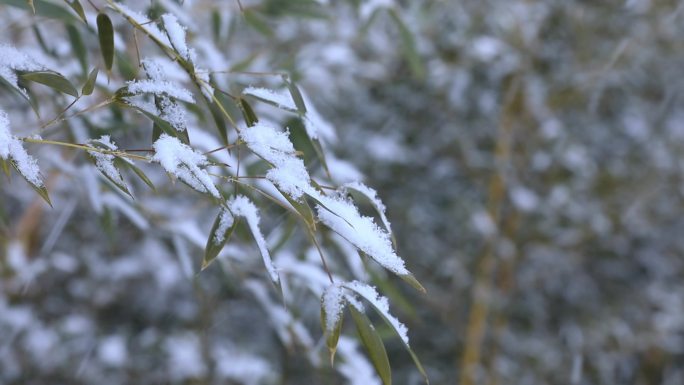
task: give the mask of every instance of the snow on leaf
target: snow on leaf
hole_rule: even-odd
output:
[[[376,190],[373,189],[359,182],[352,182],[344,185],[343,188],[353,190],[358,192],[365,196],[371,203],[376,211],[377,211],[384,226],[388,233],[391,233],[391,226],[389,221],[386,216],[386,209],[384,205],[378,196]]]
[[[129,192],[127,185],[116,166],[114,164],[115,156],[111,154],[108,154],[96,151],[90,151],[89,149],[88,153],[95,161],[97,169],[108,178],[116,185],[122,188],[125,192]],[[105,147],[109,150],[118,150],[117,146],[111,141],[109,135],[105,135],[96,140],[91,140],[88,146],[93,148],[93,144],[99,144]]]
[[[259,228],[260,218],[257,209],[251,201],[246,196],[238,196],[228,203],[228,206],[234,216],[244,217],[256,242],[269,275],[272,281],[277,285],[279,285],[279,276],[276,268],[271,259],[266,243],[265,239]]]
[[[316,193],[314,197],[319,203],[317,207],[318,217],[321,222],[351,243],[358,249],[366,254],[382,266],[394,273],[401,276],[410,275],[410,273],[406,268],[403,260],[393,250],[389,234],[374,223],[372,218],[360,215],[357,208],[348,201],[342,198],[331,197]]]
[[[379,295],[375,289],[375,288],[359,281],[353,281],[344,284],[344,287],[356,293],[371,303],[371,304],[394,329],[405,344],[408,345],[409,341],[407,333],[407,328],[395,317],[389,312],[389,306],[387,298]]]
[[[339,322],[344,310],[344,300],[345,302],[343,287],[339,284],[333,284],[324,291],[322,298],[322,304],[326,317],[325,329],[326,333],[332,333]]]
[[[15,136],[11,134],[9,126],[10,123],[7,115],[4,111],[0,110],[0,158],[7,160],[12,160],[18,172],[32,185],[37,188],[42,188],[44,185],[36,160],[26,152],[21,141]]]
[[[223,209],[220,214],[219,219],[219,223],[212,241],[216,246],[224,242],[227,230],[232,226],[234,222],[234,218],[230,211],[226,209]]]
[[[195,101],[191,92],[168,81],[146,79],[144,80],[136,80],[128,83],[128,91],[133,94],[140,94],[147,93],[159,96],[167,96],[189,103],[194,103]]]
[[[336,137],[335,131],[332,125],[323,118],[317,110],[314,105],[308,97],[307,94],[300,90],[302,94],[305,103],[307,107],[307,111],[303,118],[305,129],[308,135],[311,140],[317,140],[324,139],[330,142],[334,141]]]
[[[111,2],[108,4],[116,11],[120,13],[130,21],[135,26],[143,31],[158,42],[167,47],[170,47],[170,43],[166,35],[161,32],[155,23],[140,13],[132,10],[123,4]]]
[[[270,126],[263,124],[257,124],[240,131],[240,135],[250,149],[259,156],[273,165],[273,168],[267,172],[266,178],[272,182],[283,192],[291,197],[295,200],[299,200],[303,194],[312,190],[310,183],[310,177],[302,160],[295,155],[295,149],[288,137],[287,133],[278,131]]]
[[[43,71],[47,69],[38,63],[32,58],[12,46],[5,44],[0,44],[0,78],[4,79],[7,83],[18,91],[28,99],[27,91],[19,87],[16,71]]]
[[[172,14],[168,13],[161,16],[162,21],[170,42],[173,47],[183,59],[192,62],[191,52],[186,43],[186,28],[180,25],[177,18]]]
[[[294,101],[291,96],[287,91],[277,91],[269,89],[257,87],[248,87],[241,92],[245,95],[250,95],[283,109],[296,112],[297,108]]]
[[[160,163],[163,168],[170,174],[183,181],[196,190],[202,192],[206,192],[219,199],[221,195],[214,185],[212,180],[207,171],[200,168],[208,164],[207,158],[202,154],[194,150],[177,139],[166,134],[162,134],[157,141],[154,142],[153,146],[155,153],[152,160]]]

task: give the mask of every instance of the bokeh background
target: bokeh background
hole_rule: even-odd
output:
[[[376,270],[375,282],[389,298],[393,311],[410,329],[411,346],[421,359],[433,384],[684,384],[684,219],[684,106],[682,102],[684,55],[684,2],[662,0],[592,1],[382,1],[238,1],[161,0],[131,5],[154,16],[170,10],[189,28],[190,40],[211,71],[233,70],[215,76],[229,87],[276,84],[271,72],[288,72],[337,133],[326,149],[341,180],[362,178],[382,196],[398,242],[398,252],[429,293],[423,295]],[[142,191],[135,203],[93,185],[96,173],[87,161],[59,148],[30,147],[48,173],[54,208],[50,209],[18,178],[2,179],[0,277],[0,384],[338,384],[355,382],[311,357],[321,351],[317,300],[293,292],[291,313],[310,331],[311,344],[285,344],[263,302],[268,300],[250,280],[260,274],[239,257],[199,273],[202,252],[214,215],[210,206],[179,185],[165,185],[165,175],[150,175],[162,186],[156,194]],[[76,77],[82,75],[67,25],[77,25],[47,5],[71,12],[64,2],[41,1],[35,17],[20,0],[0,0],[0,39],[28,51]],[[115,132],[136,144],[148,138],[137,133],[136,117],[114,109],[64,123],[66,135],[77,140],[92,133]],[[386,344],[396,384],[420,384],[422,380],[400,343],[387,334]],[[112,15],[126,53],[118,56],[113,82],[126,80],[136,56],[131,28]],[[25,104],[0,88],[0,107],[9,113],[19,132],[31,133],[35,118]],[[264,213],[264,228],[273,246],[289,224],[276,211]],[[311,251],[295,237],[275,253],[277,262],[303,256]],[[78,26],[90,62],[99,63],[98,42],[92,28]],[[259,110],[295,130],[296,123],[264,106]],[[229,250],[237,256],[256,252],[254,248]],[[58,107],[42,106],[49,117]]]

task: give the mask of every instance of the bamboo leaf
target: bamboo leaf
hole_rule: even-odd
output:
[[[220,229],[220,225],[222,217],[227,212],[223,211],[216,218],[210,231],[201,268],[203,270],[207,268],[215,259],[226,243],[228,242],[236,228],[239,221],[239,218],[233,218],[233,223],[225,230],[223,234],[216,234]],[[227,215],[230,215],[229,211]]]
[[[409,285],[418,290],[424,294],[428,293],[427,292],[426,290],[418,280],[411,274],[407,274],[403,275],[399,275],[400,278],[409,284]]]
[[[372,363],[383,382],[384,385],[391,385],[391,371],[389,362],[383,342],[377,332],[373,327],[369,319],[352,305],[349,308],[362,343],[366,348]]]
[[[47,188],[41,183],[40,185],[35,184],[27,178],[20,170],[13,160],[9,163],[11,163],[13,167],[22,177],[38,194],[50,207],[53,207],[51,202]]]
[[[273,37],[274,34],[273,31],[267,23],[252,10],[246,9],[242,14],[246,22],[259,32],[268,37]]]
[[[84,23],[88,24],[87,21],[84,10],[79,0],[74,0],[68,1],[70,0],[65,0],[65,1],[78,15]]]
[[[62,7],[50,2],[43,0],[32,0],[32,3],[35,8],[35,13],[37,16],[41,16],[49,18],[58,19],[65,22],[76,22],[79,20],[71,13]],[[0,0],[0,5],[8,5],[27,10],[31,10],[31,6],[27,0]]]
[[[416,47],[415,40],[413,35],[404,22],[399,16],[395,10],[391,9],[389,13],[392,18],[396,23],[399,30],[402,43],[402,50],[415,77],[419,79],[424,78],[425,73],[424,66]]]
[[[38,72],[30,72],[21,74],[20,77],[27,80],[45,85],[58,91],[78,98],[78,92],[70,82],[59,73],[47,71],[40,71]]]
[[[98,68],[94,68],[90,73],[85,83],[82,88],[82,95],[89,95],[93,92],[96,82],[99,71]]]
[[[334,298],[330,297],[326,298],[326,296],[331,294],[330,290],[340,290],[339,286],[332,285],[332,289],[326,290],[323,294],[321,300],[321,317],[322,329],[324,330],[326,337],[326,342],[329,352],[331,367],[334,363],[334,359],[342,327],[343,321],[342,315],[343,311],[344,300],[340,295],[340,298]],[[328,323],[331,315],[327,314],[326,307],[327,309],[326,302],[331,300],[335,301],[335,311],[339,310],[339,314],[334,314],[331,316],[335,318],[331,329]]]
[[[114,35],[112,23],[109,17],[103,13],[97,15],[97,24],[99,41],[102,54],[106,70],[110,74],[113,63],[114,53]]]
[[[149,187],[154,191],[156,190],[154,185],[144,172],[132,163],[120,159],[116,159],[115,162],[116,164],[116,161],[120,161],[123,167],[127,168],[131,170]]]
[[[254,126],[259,120],[251,106],[244,98],[239,98],[239,106],[248,127]]]
[[[27,0],[27,2],[29,6],[32,10],[34,14],[34,16],[36,12],[33,0]]]
[[[306,114],[307,110],[304,101],[303,97],[297,86],[286,77],[284,75],[283,79],[286,84],[294,102],[300,114]]]

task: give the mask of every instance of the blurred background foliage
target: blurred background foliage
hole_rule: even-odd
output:
[[[338,140],[329,150],[350,163],[331,159],[351,180],[363,174],[384,200],[397,237],[399,254],[429,292],[425,296],[378,272],[374,282],[389,296],[395,313],[409,325],[411,343],[435,384],[684,384],[683,182],[684,114],[682,95],[684,5],[676,1],[635,0],[619,1],[294,1],[276,0],[231,2],[158,0],[148,4],[150,17],[169,11],[177,14],[204,58],[220,54],[226,66],[208,69],[242,71],[214,75],[232,89],[274,80],[254,73],[280,71],[289,72],[336,130]],[[2,182],[2,277],[0,281],[0,383],[145,383],[332,384],[346,381],[323,365],[313,365],[301,343],[286,346],[276,337],[246,280],[253,273],[238,260],[197,275],[201,252],[210,221],[188,221],[209,208],[178,187],[142,196],[132,205],[111,199],[97,211],[79,179],[53,177],[54,210],[47,210],[25,184]],[[98,62],[97,37],[63,2],[35,1],[37,15],[31,17],[23,0],[0,0],[0,35],[53,63],[69,63],[73,79],[85,79],[88,67],[78,62]],[[71,126],[71,132],[123,132],[136,144],[135,118],[115,108]],[[422,380],[399,341],[386,339],[396,384],[419,384]],[[310,304],[294,310],[315,337],[320,337],[317,302],[293,291],[293,302]],[[52,162],[63,174],[92,172],[77,164],[57,161],[70,154],[40,147],[41,162]],[[115,78],[130,79],[137,73],[135,46],[127,43],[126,54],[117,56]],[[0,104],[21,122],[30,120],[25,104],[2,90]],[[273,243],[290,225],[273,214],[268,232]],[[311,251],[295,238],[282,252],[297,258]],[[88,54],[74,61],[77,39]],[[288,125],[288,119],[265,108],[262,112]],[[126,43],[134,37],[113,18]],[[289,121],[295,140],[300,127]],[[199,38],[211,36],[213,48]]]

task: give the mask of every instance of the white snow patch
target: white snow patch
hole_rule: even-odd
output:
[[[14,47],[6,44],[0,44],[0,77],[25,96],[28,97],[26,91],[18,86],[18,79],[15,71],[36,71],[47,70],[44,66],[40,64],[33,58],[18,50]]]
[[[365,196],[370,201],[374,208],[378,213],[383,224],[387,232],[391,234],[391,226],[389,221],[386,216],[386,208],[382,201],[378,198],[377,191],[359,182],[352,182],[344,185],[343,188],[355,190]]]
[[[410,344],[409,343],[406,326],[401,323],[398,319],[389,313],[389,306],[387,298],[379,295],[373,286],[371,286],[359,281],[352,281],[354,282],[345,283],[344,287],[355,292],[368,301],[373,305],[391,325],[406,345]]]
[[[9,124],[10,124],[8,116],[4,111],[0,110],[0,158],[7,160],[11,159],[14,163],[20,174],[31,184],[39,188],[44,186],[36,160],[27,153],[23,146],[21,141],[15,136],[11,134]]]
[[[148,93],[160,96],[167,96],[189,103],[194,103],[195,101],[191,92],[168,81],[147,79],[145,80],[136,80],[128,83],[128,91],[133,94],[139,94]]]
[[[199,168],[208,164],[206,157],[183,143],[179,139],[170,136],[166,134],[162,134],[158,140],[153,145],[155,152],[152,160],[160,163],[163,168],[170,174],[185,182],[197,191],[209,193],[216,198],[220,198],[220,194],[214,185],[207,171]]]
[[[95,159],[97,169],[112,180],[118,185],[129,189],[119,171],[115,166],[114,163],[115,156],[110,154],[89,150],[87,153]],[[91,143],[96,142],[101,144],[110,150],[118,150],[117,146],[111,141],[109,135],[105,135],[96,140],[91,140],[88,144],[89,147],[93,147]]]
[[[225,240],[226,232],[234,223],[234,218],[230,211],[226,209],[223,209],[220,214],[219,223],[214,236],[213,241],[214,245],[220,245]]]
[[[288,91],[277,91],[269,89],[257,87],[248,87],[241,92],[245,95],[250,95],[267,102],[274,104],[280,108],[292,111],[298,111],[294,101],[292,97]]]
[[[245,218],[250,229],[254,237],[261,254],[267,270],[272,281],[277,284],[279,283],[279,276],[277,270],[272,261],[267,247],[265,239],[259,228],[260,218],[257,209],[251,201],[246,196],[238,196],[228,203],[228,206],[234,216],[240,216]]]
[[[191,57],[191,53],[186,43],[186,28],[180,25],[177,18],[172,14],[168,13],[161,16],[162,21],[170,42],[173,47],[184,60],[193,61]]]
[[[327,334],[332,333],[336,325],[339,321],[342,315],[344,308],[344,296],[343,287],[339,284],[336,283],[331,285],[323,292],[322,299],[322,304],[326,317],[325,331]]]
[[[137,24],[149,35],[164,45],[168,47],[170,46],[170,42],[166,35],[160,31],[156,24],[140,13],[132,10],[123,4],[121,3],[110,3],[110,6],[115,10],[123,15],[128,19],[133,21]]]

